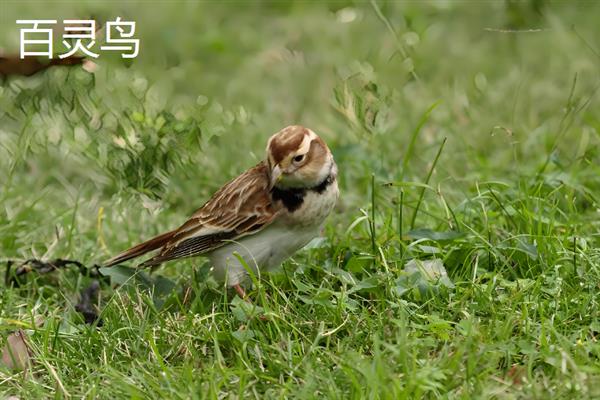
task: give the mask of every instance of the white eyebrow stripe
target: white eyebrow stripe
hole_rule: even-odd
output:
[[[297,153],[302,154],[304,154],[308,152],[309,150],[311,141],[312,141],[309,136],[305,136],[297,152]]]
[[[309,134],[304,136],[303,140],[297,152],[297,153],[301,154],[305,154],[309,151],[311,143],[317,136],[312,130],[308,129]]]

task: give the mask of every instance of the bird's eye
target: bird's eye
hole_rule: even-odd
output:
[[[298,155],[293,158],[293,160],[295,163],[299,163],[303,161],[304,159],[304,154],[300,155]]]

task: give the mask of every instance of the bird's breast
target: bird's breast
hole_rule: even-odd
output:
[[[282,223],[293,226],[300,226],[304,227],[313,226],[317,227],[322,225],[327,217],[333,209],[337,201],[339,195],[339,191],[336,179],[320,190],[309,189],[304,191],[296,196],[294,207],[286,207],[280,218]]]

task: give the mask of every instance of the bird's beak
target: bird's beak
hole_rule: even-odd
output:
[[[282,171],[279,165],[274,165],[276,166],[272,169],[271,174],[270,189],[271,189],[281,180],[282,176]]]

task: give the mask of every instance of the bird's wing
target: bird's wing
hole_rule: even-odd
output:
[[[246,235],[258,232],[271,223],[280,211],[272,202],[269,189],[269,179],[268,168],[265,162],[261,162],[218,190],[207,203],[194,213],[190,219],[172,233],[157,255],[143,263],[142,266],[153,266],[169,260],[200,255]]]
[[[106,262],[103,266],[112,266],[137,257],[155,250],[160,249],[157,255],[141,264],[141,266],[153,266],[169,260],[199,255],[220,247],[228,242],[259,231],[274,221],[281,208],[273,204],[269,189],[269,178],[268,167],[264,161],[257,165],[223,186],[208,202],[194,213],[189,220],[177,229],[158,236],[125,251]]]

